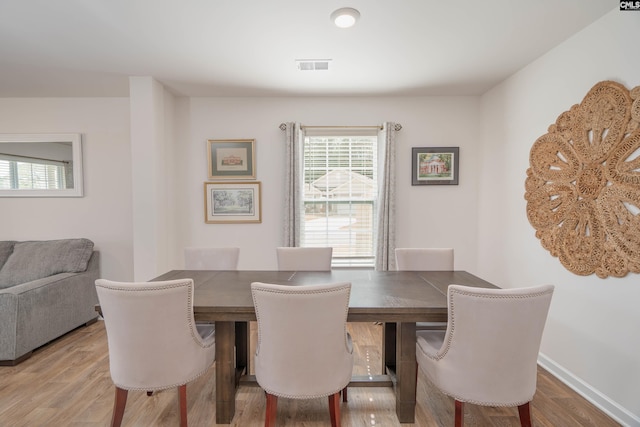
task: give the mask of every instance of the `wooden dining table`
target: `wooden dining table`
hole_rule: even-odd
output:
[[[400,423],[414,423],[415,415],[417,371],[415,348],[416,342],[416,322],[438,322],[447,321],[447,288],[450,283],[485,288],[495,288],[496,286],[465,271],[436,271],[410,272],[337,269],[325,272],[265,271],[246,270],[240,271],[172,270],[152,280],[157,281],[190,278],[194,280],[194,316],[197,321],[214,321],[216,333],[216,391],[216,424],[231,424],[235,413],[235,397],[239,386],[246,382],[254,382],[255,378],[250,373],[249,322],[257,320],[250,287],[252,281],[295,286],[349,281],[352,285],[347,320],[351,322],[380,322],[384,324],[382,351],[383,366],[382,375],[374,376],[353,377],[349,387],[368,386],[394,386],[396,400],[396,413]]]

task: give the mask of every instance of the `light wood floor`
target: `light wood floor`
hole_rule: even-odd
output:
[[[108,426],[111,416],[114,388],[110,378],[106,335],[103,322],[99,321],[87,327],[82,327],[37,350],[32,357],[15,367],[0,366],[0,426],[76,426]],[[421,373],[418,379],[416,424],[399,424],[395,414],[395,399],[391,388],[349,388],[349,402],[341,406],[343,426],[401,426],[412,427],[453,426],[453,401],[431,386]],[[539,367],[538,389],[532,405],[533,425],[553,427],[586,426],[603,427],[619,425]],[[149,398],[144,392],[130,392],[122,426],[178,426],[177,389],[157,392]],[[380,374],[380,348],[381,326],[370,323],[353,323],[348,325],[354,340],[356,355],[354,375]],[[208,372],[187,386],[189,425],[195,427],[215,425],[215,394],[214,365]],[[327,399],[300,401],[280,399],[278,410],[278,426],[327,426],[329,422]],[[259,387],[242,386],[237,395],[236,413],[231,427],[258,427],[264,424],[265,396]],[[482,407],[466,404],[465,409],[465,426],[519,426],[517,409]]]

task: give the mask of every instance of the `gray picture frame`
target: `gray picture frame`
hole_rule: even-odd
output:
[[[412,185],[459,185],[459,147],[412,147]]]

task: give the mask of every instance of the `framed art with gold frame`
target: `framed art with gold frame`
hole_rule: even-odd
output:
[[[261,223],[261,182],[257,181],[245,182],[204,182],[205,204],[205,223],[209,224],[224,223]]]
[[[219,179],[256,179],[255,139],[229,139],[227,140],[207,140],[208,174],[208,178],[212,180]]]

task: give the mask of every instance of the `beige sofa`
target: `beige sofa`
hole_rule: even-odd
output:
[[[94,243],[87,239],[65,239],[59,240],[18,242],[14,241],[0,241],[0,365],[11,365],[21,362],[30,356],[33,350],[84,324],[90,323],[98,317],[94,307],[98,302],[95,287],[95,280],[99,278],[99,253],[93,250]]]

